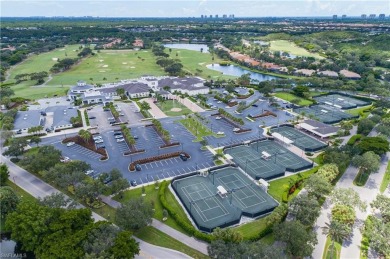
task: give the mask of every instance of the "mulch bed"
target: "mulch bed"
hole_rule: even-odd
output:
[[[86,142],[79,136],[75,136],[73,137],[69,137],[63,140],[62,143],[66,143],[73,142],[90,150],[103,156],[99,159],[101,160],[105,160],[109,158],[108,157],[106,150],[103,148],[98,148],[97,150],[93,139],[92,136],[88,142]]]
[[[278,116],[274,113],[270,111],[266,110],[265,112],[259,115],[249,117],[252,118],[257,118],[269,116],[277,117]]]
[[[135,165],[138,164],[144,164],[152,162],[158,161],[175,157],[177,157],[181,154],[183,154],[188,158],[190,158],[190,156],[188,153],[180,151],[178,151],[176,152],[164,154],[157,156],[146,158],[141,159],[134,161],[131,164],[130,162],[129,169],[131,171],[135,171]]]

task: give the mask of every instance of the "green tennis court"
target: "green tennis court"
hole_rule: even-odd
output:
[[[334,107],[327,105],[313,105],[309,107],[303,107],[294,109],[294,113],[295,112],[299,114],[302,114],[307,117],[312,117],[324,123],[328,124],[332,124],[337,123],[343,120],[348,119],[358,118],[360,116],[354,116],[350,114],[346,113],[335,107]]]
[[[207,176],[194,175],[177,179],[172,182],[172,186],[187,211],[198,228],[203,231],[210,232],[217,227],[224,227],[233,225],[239,223],[242,215],[249,217],[257,217],[270,212],[278,205],[266,192],[254,183],[237,168],[229,167],[213,171]],[[220,189],[225,191],[222,195]]]
[[[252,142],[249,146],[243,145],[225,149],[224,152],[232,156],[234,161],[247,173],[254,179],[262,179],[269,180],[278,177],[284,176],[285,171],[296,172],[313,167],[312,163],[302,158],[275,142],[270,140]]]
[[[327,147],[327,144],[320,141],[307,135],[304,133],[292,127],[286,126],[281,126],[279,127],[271,128],[270,133],[276,132],[289,139],[293,141],[293,143],[292,144],[305,151],[315,152],[324,148]]]
[[[370,104],[370,102],[365,101],[354,98],[346,95],[336,94],[329,94],[327,95],[323,95],[315,97],[314,98],[318,103],[322,103],[334,106],[338,108],[345,109],[350,109],[355,108],[359,106],[365,106]]]

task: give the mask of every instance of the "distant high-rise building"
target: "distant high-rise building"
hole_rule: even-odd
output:
[[[227,17],[227,15],[225,14],[223,14],[223,18],[226,19]]]
[[[366,14],[362,14],[361,17],[362,19],[366,19],[367,17],[367,15]]]
[[[216,13],[215,18],[219,19],[217,18],[219,17],[218,14],[217,15]]]
[[[204,15],[201,15],[201,19],[205,18],[204,17]]]
[[[385,19],[385,14],[379,14],[379,19]]]
[[[333,15],[333,19],[335,20],[339,17],[337,15]]]
[[[342,15],[342,19],[346,19],[347,15],[343,14],[345,15]]]
[[[234,14],[229,14],[229,18],[234,18]]]
[[[213,18],[213,15],[209,15],[209,18]]]
[[[376,16],[376,14],[370,14],[369,17],[369,19],[374,19]]]

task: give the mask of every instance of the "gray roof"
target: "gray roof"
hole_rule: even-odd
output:
[[[15,118],[14,125],[14,129],[24,129],[33,127],[40,126],[42,122],[41,119],[41,110],[32,110],[30,111],[18,111]]]
[[[98,91],[102,93],[107,93],[105,94],[110,93],[116,92],[116,90],[120,88],[125,88],[121,86],[119,86],[117,87],[101,88],[97,89]]]
[[[147,84],[135,82],[136,83],[132,83],[126,84],[121,86],[121,88],[124,88],[126,92],[130,93],[128,94],[133,94],[149,92],[150,88],[151,89]]]
[[[172,89],[183,89],[192,90],[203,89],[207,89],[208,87],[203,85],[204,81],[203,79],[196,77],[187,77],[181,78],[175,77],[177,78],[164,78],[159,80],[158,82],[158,86],[161,87],[168,86]],[[202,86],[195,86],[198,84],[202,84]]]
[[[46,110],[46,112],[53,112],[53,126],[56,127],[62,125],[66,125],[71,124],[70,119],[73,117],[77,117],[78,115],[77,109],[69,107],[70,106],[56,106],[54,107],[48,107]]]
[[[70,91],[83,91],[81,90],[85,91],[91,89],[95,88],[94,87],[94,86],[86,84],[86,85],[79,86],[79,85],[72,86],[70,89]]]
[[[325,124],[321,122],[314,120],[306,120],[303,122],[313,127],[315,127],[316,128],[312,130],[321,134],[337,133],[337,131],[341,128]]]

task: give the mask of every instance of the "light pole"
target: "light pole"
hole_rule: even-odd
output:
[[[247,165],[248,159],[246,159],[245,166],[245,170],[244,170],[246,174],[247,172],[246,168],[247,170]]]

